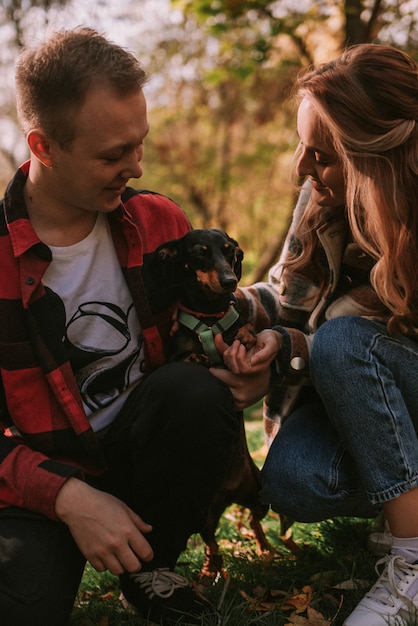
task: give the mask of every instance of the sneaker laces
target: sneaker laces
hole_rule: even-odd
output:
[[[379,578],[370,590],[365,596],[386,606],[395,607],[394,598],[401,598],[409,608],[416,608],[411,597],[402,592],[402,584],[409,582],[411,576],[417,577],[418,573],[418,563],[411,564],[405,561],[404,557],[399,555],[392,555],[388,554],[377,562],[375,568],[378,575],[381,567],[379,566],[384,566]]]
[[[130,575],[130,577],[135,583],[139,583],[140,586],[151,599],[156,596],[162,598],[168,598],[172,596],[177,589],[189,587],[189,584],[186,578],[176,573],[171,571],[167,568],[158,568],[149,572],[140,572]]]

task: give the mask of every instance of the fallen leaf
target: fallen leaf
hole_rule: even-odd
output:
[[[310,576],[309,581],[316,584],[320,584],[327,587],[331,586],[331,581],[335,580],[338,575],[338,572],[334,570],[328,570],[326,571],[319,572]]]
[[[111,600],[113,597],[113,593],[111,592],[107,592],[107,593],[100,596],[100,599],[103,600]]]
[[[288,592],[283,590],[275,589],[277,590],[270,590],[270,594],[274,597],[282,596],[284,599],[288,594]]]
[[[311,607],[307,607],[307,617],[303,617],[295,612],[291,614],[289,622],[284,626],[330,626],[331,622],[324,619],[322,614],[316,611]]]
[[[270,591],[265,591],[261,596],[256,594],[261,590],[257,589],[254,597],[252,597],[242,590],[238,593],[249,603],[247,610],[250,612],[268,612],[281,607],[282,602],[284,597],[286,596],[286,592],[281,592],[280,597],[278,591],[276,592],[277,596],[276,598]]]
[[[352,590],[362,588],[366,588],[370,587],[370,582],[366,580],[360,579],[349,579],[333,586],[332,588],[344,590]]]
[[[313,594],[311,586],[304,586],[301,593],[295,589],[293,595],[287,598],[285,602],[282,606],[282,610],[287,610],[296,609],[296,613],[301,613],[306,611],[312,599]]]

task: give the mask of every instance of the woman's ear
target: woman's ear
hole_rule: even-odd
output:
[[[33,155],[46,167],[51,168],[53,163],[50,144],[49,140],[44,131],[38,129],[34,129],[29,132],[27,136],[27,142],[30,149]]]

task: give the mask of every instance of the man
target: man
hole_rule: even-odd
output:
[[[205,511],[225,472],[238,426],[231,391],[204,368],[188,364],[164,364],[165,340],[169,333],[174,303],[156,316],[150,310],[141,270],[144,258],[163,242],[181,236],[191,228],[183,211],[168,198],[149,192],[138,192],[126,186],[130,178],[140,178],[144,139],[148,133],[143,71],[134,57],[89,28],[58,32],[36,49],[22,52],[16,71],[18,115],[30,149],[30,160],[17,171],[1,203],[0,242],[0,416],[3,429],[0,441],[0,615],[8,626],[61,626],[68,621],[86,560],[97,570],[119,575],[124,599],[144,617],[162,624],[201,624],[202,615],[214,610],[194,593],[185,579],[171,571],[189,536],[201,528]],[[216,449],[217,459],[206,471]]]

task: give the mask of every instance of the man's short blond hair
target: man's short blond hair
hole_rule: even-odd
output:
[[[62,30],[55,33],[46,41],[38,47],[25,49],[19,57],[16,70],[17,108],[20,123],[25,135],[33,128],[40,128],[52,139],[57,141],[62,148],[68,147],[74,137],[73,117],[81,107],[89,90],[96,85],[107,85],[121,96],[130,94],[141,89],[146,81],[146,74],[133,54],[111,42],[93,29],[81,27],[71,30]]]

